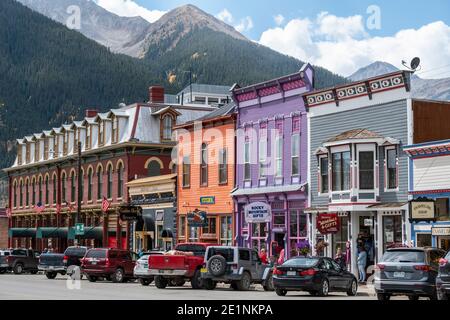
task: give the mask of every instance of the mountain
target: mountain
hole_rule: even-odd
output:
[[[419,99],[450,100],[450,78],[436,79],[426,79],[420,78],[416,73],[411,77],[412,81],[412,97]],[[388,63],[378,61],[360,69],[347,78],[352,81],[357,81],[368,78],[373,77],[387,73],[398,71],[399,69]]]
[[[78,31],[87,37],[111,49],[113,52],[126,54],[135,57],[142,57],[144,54],[144,40],[148,33],[151,24],[147,21],[140,17],[121,17],[110,12],[97,5],[95,2],[88,0],[16,0],[24,5],[46,16],[71,28],[75,26],[73,18],[75,12],[73,8],[79,8],[80,18],[80,29]]]

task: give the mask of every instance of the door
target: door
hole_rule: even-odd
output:
[[[336,286],[341,289],[345,289],[349,287],[350,283],[350,278],[342,269],[339,265],[339,264],[332,260],[331,259],[332,266],[335,273],[336,281]]]
[[[251,271],[252,275],[252,279],[253,279],[257,280],[262,279],[263,274],[266,267],[266,265],[262,264],[261,260],[259,257],[257,252],[253,250],[252,253],[252,262],[251,260],[252,266]]]
[[[332,262],[332,260],[328,258],[324,258],[323,261],[323,268],[326,272],[328,276],[329,285],[330,289],[334,289],[339,288],[340,285],[339,274],[334,268]]]
[[[134,270],[134,263],[130,252],[124,251],[122,252],[121,253],[121,264],[123,265],[124,269],[126,275],[132,275]]]

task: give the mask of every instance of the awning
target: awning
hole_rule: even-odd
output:
[[[328,213],[328,211],[329,211],[327,206],[323,207],[310,207],[305,209],[304,212],[305,213]]]
[[[166,229],[162,231],[161,237],[164,238],[173,238],[174,236],[173,237],[173,233],[170,229]]]
[[[86,226],[84,235],[80,236],[75,236],[75,228],[71,227],[68,232],[68,239],[73,241],[76,237],[80,239],[88,239],[103,240],[103,227],[87,227]]]
[[[9,238],[26,238],[24,237],[31,238],[35,238],[36,236],[36,229],[34,228],[10,228],[8,232]]]
[[[274,193],[278,193],[291,192],[300,191],[305,192],[307,183],[303,183],[305,184],[298,185],[276,186],[267,187],[253,188],[241,188],[237,189],[231,193],[232,196],[251,195],[261,194]]]
[[[408,202],[392,202],[390,203],[385,203],[370,205],[366,208],[376,211],[389,211],[406,210],[407,208]]]
[[[42,227],[37,229],[36,236],[37,239],[58,238],[67,238],[68,236],[68,227]]]

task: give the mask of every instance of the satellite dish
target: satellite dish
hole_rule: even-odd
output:
[[[411,64],[411,69],[415,70],[419,67],[420,63],[420,58],[418,57],[416,57],[412,59]]]
[[[126,106],[126,104],[124,103],[120,103],[119,106],[119,108],[125,108]]]

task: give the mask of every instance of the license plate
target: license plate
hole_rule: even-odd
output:
[[[201,268],[201,273],[207,273],[207,269],[205,268]]]
[[[92,261],[91,264],[93,265],[97,265],[97,261]]]
[[[296,272],[294,271],[288,271],[287,274],[289,276],[295,276],[296,274]]]
[[[49,269],[52,270],[55,268],[52,266],[50,266]]]
[[[405,272],[394,272],[394,277],[397,278],[404,278],[405,276]]]
[[[159,273],[164,274],[169,274],[173,273],[173,270],[159,270]]]

